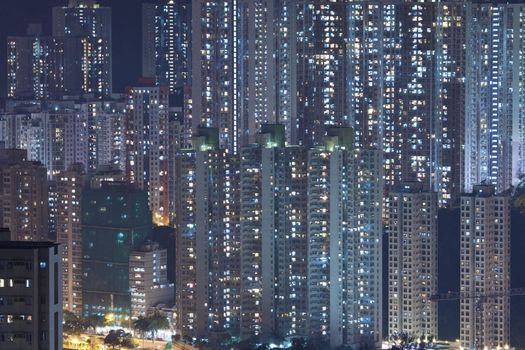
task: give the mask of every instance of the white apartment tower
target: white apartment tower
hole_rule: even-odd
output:
[[[508,348],[510,339],[510,296],[503,296],[510,289],[510,197],[496,194],[494,185],[475,185],[471,194],[461,196],[460,287],[461,294],[465,296],[460,302],[460,346],[464,349],[485,349]]]
[[[169,122],[168,104],[169,92],[167,86],[154,86],[145,82],[140,86],[128,88],[127,95],[127,112],[125,124],[126,172],[129,181],[136,184],[139,188],[148,191],[149,204],[153,217],[153,222],[158,225],[167,225],[169,221],[169,192],[168,188],[169,136],[168,130]]]
[[[438,277],[437,194],[422,191],[421,183],[406,183],[399,191],[390,193],[385,202],[389,248],[389,280],[388,289],[389,308],[388,312],[389,318],[388,322],[390,335],[405,333],[416,338],[423,336],[437,336],[438,329],[437,304],[429,299],[438,292]]]
[[[283,0],[274,10],[277,37],[276,38],[277,46],[275,50],[277,77],[277,122],[285,125],[287,144],[304,146],[323,145],[328,128],[350,126],[345,115],[345,63],[346,1],[338,1],[302,0],[298,1]]]
[[[252,142],[261,125],[275,118],[274,76],[275,72],[273,53],[273,16],[274,2],[266,0],[249,1],[245,0],[224,0],[211,2],[203,0],[192,1],[192,84],[191,88],[192,112],[185,117],[193,119],[184,124],[191,124],[194,133],[199,126],[218,128],[220,147],[235,153],[240,152],[240,147]]]
[[[139,317],[147,317],[149,308],[156,307],[158,303],[171,303],[174,299],[174,285],[169,283],[167,276],[167,249],[161,249],[157,243],[149,241],[130,253],[129,268],[129,279],[131,298],[131,316],[134,320]]]
[[[436,191],[441,205],[448,205],[458,198],[461,184],[460,159],[463,136],[464,105],[462,97],[465,93],[465,24],[466,6],[464,2],[354,1],[347,3],[346,34],[348,41],[345,72],[347,84],[346,89],[347,123],[356,129],[356,147],[383,149],[384,155],[384,173],[386,189],[395,191],[404,181],[421,181],[426,191]]]
[[[177,255],[177,303],[178,311],[177,330],[183,335],[208,338],[212,342],[226,335],[237,336],[239,332],[240,286],[239,188],[240,174],[238,157],[219,147],[218,129],[203,128],[194,138],[194,150],[181,150],[176,160],[179,171],[175,186],[179,199],[177,203],[176,233],[178,242]]]
[[[365,344],[377,346],[382,340],[381,332],[382,276],[381,249],[382,168],[381,152],[373,150],[355,151],[353,133],[351,129],[340,128],[327,131],[329,135],[326,147],[318,147],[310,150],[308,156],[308,215],[308,334],[330,343],[331,346]]]
[[[525,24],[524,17],[525,5],[502,2],[473,2],[468,4],[467,27],[467,43],[469,50],[466,71],[466,106],[464,170],[464,192],[471,192],[476,184],[486,182],[496,186],[496,192],[501,192],[516,184],[520,175],[524,173],[523,151],[525,136],[523,120],[523,104],[525,93],[522,76],[524,71]]]
[[[287,337],[306,336],[307,308],[307,191],[307,149],[297,146],[284,146],[285,138],[283,125],[263,125],[258,144],[247,145],[241,151],[241,337],[246,339],[257,336],[269,339],[275,336]]]
[[[63,306],[64,309],[74,313],[78,316],[82,316],[82,250],[81,227],[81,198],[85,175],[83,164],[73,164],[65,171],[61,171],[56,177],[56,183],[57,187],[56,192],[56,224],[57,240],[62,246]]]

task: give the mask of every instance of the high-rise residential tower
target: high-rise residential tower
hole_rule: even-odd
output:
[[[381,213],[382,203],[381,152],[373,150],[354,150],[353,130],[345,128],[327,129],[326,145],[310,149],[303,146],[285,146],[286,133],[284,125],[263,125],[257,144],[246,145],[241,151],[241,337],[247,339],[254,336],[264,340],[279,337],[312,337],[333,345],[379,344],[381,340]]]
[[[183,335],[209,338],[210,342],[216,341],[225,335],[237,336],[239,332],[240,286],[239,191],[240,170],[238,157],[219,147],[219,135],[217,129],[202,128],[193,140],[195,150],[181,150],[176,159],[178,171],[176,184],[178,197],[176,227],[177,243],[176,305],[178,309],[177,330]]]
[[[142,8],[142,77],[155,78],[156,45],[156,39],[157,35],[156,21],[157,5],[152,3],[142,3]]]
[[[186,0],[182,1],[166,0],[159,4],[147,3],[142,6],[142,73],[143,77],[155,78],[156,84],[168,86],[174,104],[178,105],[182,102],[184,87],[191,83],[191,79],[189,75],[191,63],[191,49],[190,45],[191,31],[191,1]]]
[[[49,36],[43,36],[41,26],[33,25],[28,28],[27,36],[13,36],[7,38],[7,97],[14,98],[45,99],[55,97],[62,92],[63,77],[62,62],[62,51],[64,42]]]
[[[463,190],[469,192],[473,190],[473,186],[484,181],[495,185],[498,193],[516,184],[520,175],[524,173],[523,151],[525,136],[523,122],[523,105],[525,89],[522,77],[525,64],[524,54],[525,40],[525,23],[523,19],[525,8],[523,4],[515,4],[499,1],[494,3],[472,2],[467,5],[468,11],[466,23],[468,55],[466,71],[466,115],[465,126],[464,183]]]
[[[57,242],[61,243],[62,247],[63,306],[64,309],[74,313],[80,317],[82,314],[82,250],[81,227],[81,197],[84,184],[84,164],[73,164],[65,171],[60,172],[56,177],[56,220]]]
[[[70,0],[68,6],[58,7],[53,8],[52,36],[64,42],[63,57],[64,81],[64,93],[73,95],[90,93],[99,98],[110,95],[112,91],[112,35],[111,8],[102,6],[91,0]]]
[[[279,35],[277,42],[277,60],[279,65],[278,72],[284,72],[283,78],[279,77],[278,104],[278,122],[285,125],[288,143],[308,146],[322,145],[328,129],[332,127],[348,126],[345,111],[345,57],[346,9],[344,1],[332,1],[302,0],[300,1],[286,1],[277,9]]]
[[[356,128],[356,147],[382,148],[384,152],[384,172],[386,189],[394,190],[404,182],[409,181],[421,182],[426,190],[437,192],[440,205],[448,205],[457,199],[461,187],[460,164],[463,135],[465,83],[465,27],[466,5],[462,2],[447,2],[439,3],[423,2],[371,1],[371,2],[348,2],[347,32],[348,42],[346,69],[347,82],[346,99],[349,124]]]
[[[224,0],[213,2],[200,0],[192,2],[192,13],[191,114],[184,116],[192,120],[185,123],[191,125],[194,132],[198,126],[218,128],[220,146],[234,153],[239,152],[241,146],[253,141],[260,125],[274,119],[274,63],[272,46],[273,26],[273,12],[274,2],[265,0],[251,1],[240,1]]]
[[[437,222],[437,193],[421,192],[421,183],[406,183],[399,192],[391,192],[385,202],[389,248],[389,269],[388,280],[389,318],[388,322],[390,335],[404,333],[417,338],[423,336],[432,336],[437,337],[437,304],[429,299],[437,293],[438,270],[437,259],[438,255]]]
[[[129,181],[148,193],[150,208],[152,212],[154,223],[160,225],[167,225],[169,221],[168,205],[169,207],[168,190],[169,134],[168,130],[169,122],[168,104],[169,92],[167,86],[156,86],[152,83],[129,88],[127,94],[127,111],[125,127],[126,171]]]
[[[344,128],[329,130],[326,146],[310,149],[308,156],[308,215],[308,330],[309,336],[329,342],[331,346],[365,344],[376,345],[381,342],[381,303],[382,270],[381,255],[381,218],[382,198],[381,155],[380,151],[371,150],[355,151],[354,146],[353,130]]]
[[[307,320],[307,195],[307,149],[299,146],[285,146],[284,125],[263,125],[257,143],[243,147],[241,154],[241,337],[245,339],[252,337],[261,337],[266,340],[276,336],[286,337],[307,336],[306,326]]]
[[[510,338],[510,298],[507,294],[510,287],[510,197],[506,195],[496,194],[494,185],[475,185],[471,194],[466,194],[461,197],[460,291],[465,297],[460,302],[460,345],[463,349],[496,348],[505,348],[509,346]]]
[[[124,170],[125,166],[125,103],[121,100],[107,100],[103,101],[96,99],[94,100],[51,100],[34,102],[28,106],[18,102],[6,112],[0,114],[0,140],[5,142],[6,147],[27,149],[29,160],[42,162],[47,168],[49,177],[55,176],[58,172],[67,170],[70,165],[82,162],[87,172],[94,173],[99,166],[114,165]]]
[[[12,240],[48,240],[48,198],[48,193],[46,173],[46,169],[42,164],[37,162],[27,161],[27,151],[20,149],[0,149],[0,215],[2,226],[10,230]]]
[[[161,303],[168,304],[173,302],[174,298],[174,285],[168,281],[167,272],[167,250],[160,248],[158,243],[149,241],[130,253],[129,270],[129,285],[131,296],[131,316],[134,320],[139,317],[145,317],[149,314],[149,309],[154,307]]]

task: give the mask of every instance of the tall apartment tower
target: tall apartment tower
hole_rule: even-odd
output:
[[[60,245],[52,242],[42,241],[29,242],[11,241],[0,238],[0,297],[3,302],[0,305],[0,315],[2,322],[0,322],[0,347],[5,350],[27,349],[34,350],[62,350],[62,290],[61,249]]]
[[[142,77],[155,78],[156,84],[168,86],[176,106],[182,101],[184,87],[190,83],[191,48],[190,44],[191,32],[191,1],[187,0],[182,1],[166,0],[160,4],[144,3],[142,9]]]
[[[177,248],[176,301],[178,318],[177,329],[181,334],[208,338],[212,343],[225,335],[238,336],[239,330],[240,287],[239,190],[240,175],[238,156],[232,155],[219,147],[218,129],[201,129],[194,140],[194,150],[181,150],[177,157],[178,169],[177,191],[179,198],[177,205]]]
[[[381,162],[380,152],[372,150],[362,151],[355,151],[353,133],[352,129],[340,128],[328,130],[329,136],[325,147],[317,147],[310,150],[308,156],[308,207],[307,211],[308,223],[308,332],[310,337],[319,338],[332,346],[364,344],[375,345],[381,343],[381,288],[382,284],[381,235],[382,228],[381,221],[382,195]]]
[[[505,348],[509,346],[510,336],[510,297],[506,296],[491,297],[490,294],[504,294],[510,287],[510,197],[496,194],[494,185],[483,185],[475,185],[472,193],[463,195],[461,199],[460,293],[470,297],[460,300],[460,344],[463,349],[496,348]]]
[[[348,123],[356,128],[356,147],[383,149],[385,185],[388,190],[394,190],[407,181],[422,182],[425,190],[437,192],[440,204],[448,205],[459,197],[461,177],[459,173],[464,115],[464,105],[461,98],[465,96],[465,27],[466,5],[461,2],[434,3],[385,1],[348,2],[347,34],[349,45],[345,72],[348,82],[346,96]]]
[[[27,151],[19,149],[0,149],[0,217],[2,221],[2,226],[8,228],[11,233],[11,239],[19,241],[30,240],[40,241],[49,239],[48,232],[48,194],[46,170],[42,163],[27,161]]]
[[[277,122],[285,125],[288,144],[309,146],[322,145],[329,128],[339,126],[350,126],[345,116],[345,77],[344,73],[346,20],[346,5],[344,1],[332,1],[328,2],[313,0],[290,1],[281,1],[274,11],[277,25],[277,45],[276,50],[278,79]]]
[[[363,343],[373,344],[377,347],[381,343],[382,335],[382,291],[383,279],[382,256],[383,252],[382,243],[383,224],[382,219],[383,197],[383,159],[381,150],[371,148],[356,151],[356,181],[355,202],[354,206],[358,213],[353,232],[348,238],[345,250],[347,254],[346,289],[346,316],[344,323],[343,343],[356,347]]]
[[[125,129],[126,155],[126,173],[130,182],[135,184],[141,189],[147,191],[154,222],[158,225],[167,225],[169,221],[169,214],[168,210],[169,202],[168,189],[169,135],[168,131],[169,121],[168,105],[169,93],[167,86],[156,86],[152,83],[140,86],[128,88],[127,95],[127,113]]]
[[[60,172],[56,177],[56,224],[57,240],[62,246],[63,307],[66,310],[74,313],[80,317],[82,314],[82,250],[81,227],[81,198],[84,185],[84,166],[81,164],[74,164],[69,167],[67,171]]]
[[[241,153],[241,320],[241,338],[246,339],[253,337],[268,339],[276,336],[285,337],[306,337],[307,309],[307,191],[307,149],[299,146],[285,146],[285,130],[283,125],[263,125],[258,143],[244,146]]]
[[[125,169],[125,126],[127,101],[123,99],[112,100],[108,99],[104,100],[92,99],[86,101],[82,100],[75,103],[74,107],[77,113],[80,114],[85,121],[87,137],[87,159],[85,165],[87,173],[94,174],[100,167],[111,165],[123,170]]]
[[[438,333],[437,303],[430,301],[431,296],[437,294],[438,272],[437,203],[437,193],[422,192],[420,183],[406,183],[400,191],[390,193],[385,202],[389,248],[389,289],[388,293],[389,305],[389,335],[404,333],[417,338],[431,335],[436,337]]]
[[[8,37],[7,42],[7,96],[11,98],[24,99],[48,99],[56,96],[61,92],[61,88],[63,81],[63,76],[61,72],[62,62],[61,48],[64,43],[50,36],[43,36],[41,26],[32,25],[28,27],[27,36],[16,36]]]
[[[142,6],[142,76],[143,77],[155,78],[156,46],[157,29],[156,25],[157,5],[152,3],[143,3]]]
[[[64,89],[67,94],[93,94],[99,98],[110,95],[112,91],[112,36],[111,7],[102,7],[92,0],[70,0],[68,6],[53,8],[53,17],[52,34],[54,38],[64,41],[63,63],[64,75]]]
[[[220,147],[237,154],[241,146],[252,142],[261,124],[266,123],[274,117],[274,64],[272,44],[274,2],[265,0],[251,1],[241,1],[223,0],[215,2],[201,0],[192,2],[192,56],[191,114],[184,116],[192,120],[186,122],[195,132],[198,126],[219,128],[219,137]]]
[[[481,2],[468,3],[468,14],[466,23],[468,52],[467,77],[464,171],[464,192],[471,192],[476,184],[484,182],[496,185],[496,192],[502,192],[518,182],[519,176],[524,173],[523,152],[525,133],[522,117],[525,88],[521,77],[524,71],[525,23],[523,19],[525,9],[525,5],[502,2],[487,3]]]

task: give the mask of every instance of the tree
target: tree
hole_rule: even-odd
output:
[[[117,347],[134,348],[135,346],[133,342],[131,334],[126,332],[121,329],[115,330],[111,330],[108,334],[104,339],[104,343],[110,346],[114,349]]]
[[[251,338],[241,340],[236,344],[235,345],[234,349],[239,350],[251,350],[255,349],[256,345],[256,338],[254,337],[249,337]]]
[[[148,329],[151,333],[152,334],[152,338],[155,339],[155,336],[159,329],[169,329],[170,327],[167,317],[157,312],[156,312],[151,316],[147,317],[146,319],[149,325],[148,324]]]
[[[142,337],[144,337],[146,332],[148,332],[150,327],[150,323],[149,320],[141,316],[138,319],[134,320],[133,324],[133,328],[136,330],[140,333]]]
[[[72,312],[65,310],[63,314],[63,329],[65,333],[78,335],[78,334],[82,333],[85,329],[85,328],[80,318]]]
[[[84,319],[84,325],[85,329],[89,331],[91,328],[93,331],[94,334],[96,329],[96,328],[104,326],[104,319],[102,316],[95,314],[91,314],[91,315]]]
[[[111,346],[114,350],[116,348],[114,347],[120,346],[120,340],[119,336],[115,330],[111,330],[106,336],[104,339],[104,344]]]
[[[144,344],[144,340],[146,333],[149,331],[150,327],[150,322],[145,318],[141,316],[133,322],[133,327],[140,335],[143,340],[143,346]]]

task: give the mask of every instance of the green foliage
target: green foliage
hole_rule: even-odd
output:
[[[423,350],[429,348],[433,348],[434,335],[426,335],[428,336],[423,335],[418,338],[409,335],[405,332],[394,334],[394,335],[390,337],[390,341],[394,342],[394,344],[391,348],[391,350],[395,350],[416,349]]]
[[[161,329],[169,329],[170,327],[167,317],[157,312],[156,311],[153,315],[146,318],[148,320],[149,324],[149,328],[148,330],[152,333],[152,337],[155,338],[155,334]]]
[[[104,319],[101,315],[92,314],[83,320],[84,328],[88,331],[92,330],[92,333],[94,333],[97,327],[101,327],[104,326]]]
[[[121,329],[117,330],[112,330],[108,333],[104,339],[104,344],[111,346],[113,350],[117,347],[120,348],[124,347],[125,348],[132,349],[136,346],[133,343],[132,337],[130,333],[126,333],[124,330]]]
[[[142,338],[146,337],[145,336],[149,331],[154,339],[156,334],[160,329],[169,329],[170,325],[167,317],[157,312],[152,315],[147,317],[140,317],[133,322],[133,328],[140,333]]]
[[[134,321],[133,324],[133,328],[140,333],[143,338],[145,335],[149,330],[149,323],[148,319],[141,317],[140,317]]]
[[[73,313],[69,311],[64,311],[63,316],[63,329],[65,333],[69,334],[73,334],[77,335],[82,333],[85,329],[85,327],[82,321],[78,316]]]

